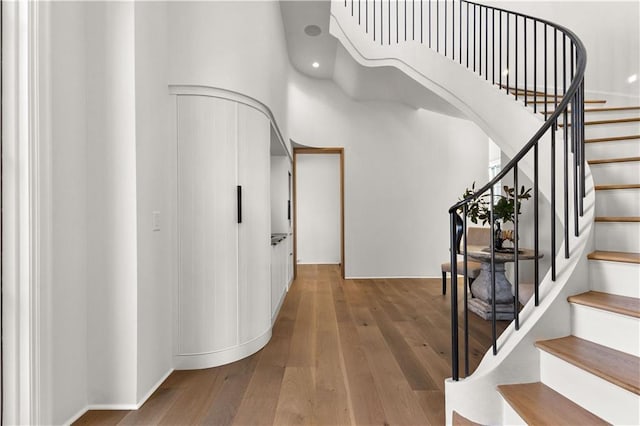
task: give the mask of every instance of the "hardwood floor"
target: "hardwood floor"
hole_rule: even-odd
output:
[[[402,424],[407,425],[444,424],[444,380],[451,375],[449,314],[449,296],[442,296],[440,279],[341,280],[339,266],[323,265],[298,266],[299,276],[290,289],[274,327],[272,340],[260,351],[247,359],[216,368],[174,372],[138,411],[89,411],[75,424],[171,424],[262,425],[307,424],[330,425],[353,424]],[[473,372],[491,342],[490,323],[470,314],[470,364]],[[499,332],[507,326],[508,322],[499,322]]]

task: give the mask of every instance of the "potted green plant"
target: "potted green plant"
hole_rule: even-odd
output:
[[[503,231],[500,224],[513,223],[515,219],[515,214],[521,214],[521,201],[530,199],[532,189],[521,186],[517,195],[518,201],[516,206],[516,188],[505,185],[503,188],[504,194],[494,195],[493,211],[494,217],[494,234],[495,248],[499,250],[503,248],[503,242],[506,240],[513,240],[513,231]],[[475,224],[482,223],[483,225],[491,222],[491,197],[490,193],[486,193],[471,201],[467,205],[467,217]],[[465,190],[460,199],[463,200],[475,193],[475,182],[473,182],[472,187]],[[459,207],[458,211],[463,214],[463,207]]]

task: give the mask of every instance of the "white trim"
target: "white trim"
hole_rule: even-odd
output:
[[[64,426],[72,425],[74,423],[79,419],[89,410],[89,406],[85,406],[85,407],[81,409],[68,419],[67,421],[63,422]]]
[[[442,275],[436,276],[424,276],[400,275],[398,276],[349,276],[344,278],[347,279],[368,280],[391,279],[433,279],[442,280]]]
[[[285,142],[279,127],[271,110],[267,105],[254,98],[235,91],[215,87],[200,85],[169,85],[169,90],[170,94],[175,95],[206,96],[230,100],[247,105],[265,114],[272,124],[275,130],[279,140],[291,162],[293,158]]]
[[[43,200],[47,201],[40,192],[48,167],[42,175],[38,165],[48,163],[48,151],[40,152],[39,97],[40,78],[38,65],[39,45],[39,4],[35,2],[3,2],[2,30],[3,34],[3,154],[3,184],[4,232],[2,236],[4,249],[2,263],[4,302],[3,310],[4,352],[4,424],[27,424],[40,423],[40,411],[39,296],[40,282],[49,271],[40,269],[42,265],[48,266],[48,252],[41,258],[40,247],[49,240],[41,239],[40,230],[49,226],[49,221],[43,222],[44,214],[40,209]]]
[[[174,364],[176,370],[200,369],[214,367],[230,363],[247,357],[253,354],[265,346],[270,340],[272,333],[271,324],[268,329],[261,335],[247,342],[226,349],[199,354],[180,354],[174,356]]]

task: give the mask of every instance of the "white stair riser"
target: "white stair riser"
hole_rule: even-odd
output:
[[[640,264],[590,260],[589,263],[589,274],[590,288],[595,291],[630,297],[640,298]]]
[[[505,399],[501,397],[502,399],[502,408],[503,406],[502,415],[503,415],[502,420],[502,425],[519,426],[526,426],[527,424]]]
[[[541,350],[540,355],[540,373],[542,382],[569,399],[610,423],[615,424],[635,425],[640,424],[640,396],[626,390]]]
[[[600,164],[594,164],[590,166],[591,168],[593,178],[596,185],[615,184],[635,184],[640,183],[640,161],[629,161],[625,162]]]
[[[640,252],[640,222],[596,222],[595,231],[595,246],[597,250],[632,252]]]
[[[602,190],[596,191],[596,216],[640,216],[640,189],[621,189],[617,190]]]
[[[640,134],[640,122],[631,122],[627,123],[619,123],[603,125],[585,125],[585,134],[586,138],[599,137],[604,137],[628,135],[636,135]]]
[[[616,158],[640,156],[640,139],[635,139],[633,140],[611,141],[607,142],[587,143],[586,146],[586,159],[595,159]]]
[[[603,111],[585,111],[585,121],[587,122],[597,120],[607,120],[625,118],[631,118],[640,116],[640,109],[634,109],[632,110]],[[598,108],[596,107],[588,107],[587,105],[586,109],[593,108]]]
[[[571,311],[572,315],[571,319],[572,335],[587,340],[636,356],[640,356],[640,319],[578,304],[571,304]]]

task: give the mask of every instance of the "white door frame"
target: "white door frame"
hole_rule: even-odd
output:
[[[3,345],[3,424],[39,424],[40,318],[40,287],[50,279],[50,250],[40,250],[48,247],[50,227],[49,176],[50,155],[48,141],[48,87],[41,78],[49,73],[40,73],[39,57],[46,58],[39,49],[42,42],[39,20],[43,16],[48,23],[48,7],[42,8],[36,1],[2,2],[2,207],[2,237]],[[47,89],[41,97],[41,88]]]

